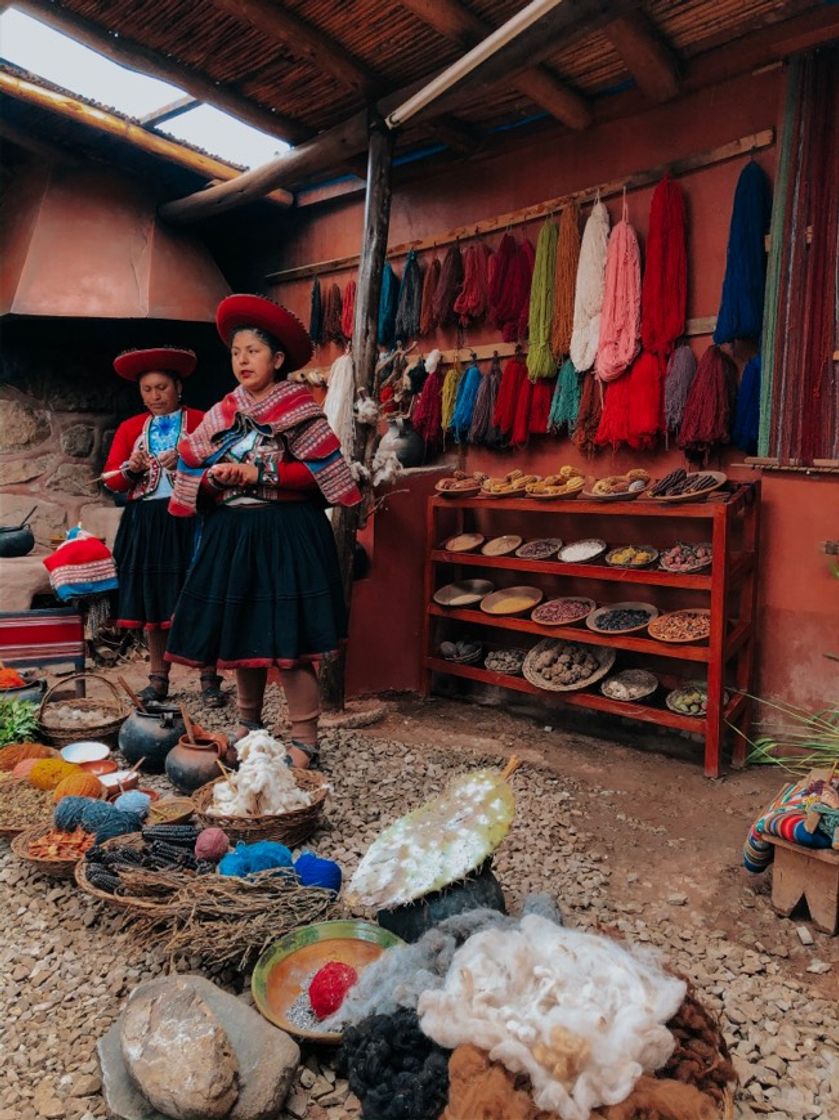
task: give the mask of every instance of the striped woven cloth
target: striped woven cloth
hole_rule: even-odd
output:
[[[819,827],[811,833],[806,827],[807,815],[818,799],[810,790],[810,783],[806,780],[786,785],[752,826],[744,845],[743,862],[747,870],[758,873],[766,869],[773,859],[774,846],[765,836],[773,836],[812,849],[822,849],[831,847],[831,837]]]

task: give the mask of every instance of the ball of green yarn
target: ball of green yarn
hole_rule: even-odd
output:
[[[98,800],[85,807],[81,814],[79,824],[86,832],[95,833],[111,818],[113,814],[119,812],[109,802]]]
[[[130,833],[139,832],[142,826],[141,818],[137,814],[115,809],[113,809],[112,814],[96,831],[96,844],[100,845],[106,840]]]
[[[66,796],[59,801],[54,811],[54,823],[56,828],[63,831],[73,831],[80,825],[83,813],[88,806],[100,804],[96,799],[78,796]]]

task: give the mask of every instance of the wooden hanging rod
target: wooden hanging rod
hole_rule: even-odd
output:
[[[744,136],[723,145],[594,186],[586,188],[467,226],[463,226],[438,235],[396,245],[388,248],[388,258],[404,257],[411,250],[421,251],[443,247],[458,241],[522,225],[544,217],[573,203],[580,205],[594,200],[599,195],[602,199],[620,195],[625,188],[628,192],[646,188],[659,181],[668,171],[675,176],[682,176],[773,145],[775,138],[774,129],[770,128]],[[264,279],[272,283],[309,278],[327,273],[357,268],[359,257],[356,254],[267,273]]]

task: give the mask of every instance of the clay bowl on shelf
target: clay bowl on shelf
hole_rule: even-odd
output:
[[[709,541],[694,545],[686,545],[678,544],[661,552],[659,559],[659,567],[666,571],[681,574],[694,573],[703,570],[711,565],[713,561],[712,552],[712,545]],[[708,554],[697,557],[695,552],[700,549]]]
[[[613,567],[636,569],[641,569],[651,566],[659,558],[659,552],[653,546],[643,545],[626,545],[611,549],[604,558],[606,564]]]
[[[494,584],[487,580],[475,579],[473,580],[462,580],[440,587],[433,595],[434,602],[444,607],[461,608],[475,605],[494,590]]]
[[[435,486],[435,492],[439,495],[445,498],[465,498],[477,496],[481,489],[481,480],[458,480],[456,484],[452,485],[453,480],[449,479],[442,479]]]
[[[446,540],[443,547],[446,551],[463,552],[471,552],[476,550],[483,544],[486,539],[482,534],[476,533],[461,533]]]
[[[659,686],[658,678],[651,672],[641,669],[626,669],[604,680],[601,685],[601,691],[606,697],[623,702],[636,702],[653,694]]]
[[[607,543],[603,540],[595,538],[586,538],[581,540],[568,542],[559,550],[558,561],[565,563],[593,563],[605,554],[608,548]]]
[[[527,542],[516,549],[515,555],[520,558],[542,561],[554,556],[563,547],[563,541],[559,538],[538,538]]]
[[[506,556],[513,552],[521,546],[523,539],[521,536],[510,534],[496,537],[489,540],[482,546],[481,553],[486,556],[495,557]]]
[[[567,626],[583,620],[598,607],[595,601],[587,598],[571,596],[556,598],[540,604],[531,614],[532,621],[544,626]]]
[[[658,608],[649,603],[634,601],[625,601],[605,605],[592,612],[586,619],[586,626],[593,631],[605,635],[622,635],[646,630],[651,620],[656,618],[659,614]],[[603,628],[600,621],[610,614],[617,611],[624,611],[643,612],[646,616],[645,620],[633,625],[628,625],[615,629]]]
[[[541,589],[526,585],[517,585],[512,587],[500,589],[489,594],[482,599],[480,605],[481,611],[490,615],[505,616],[521,614],[531,611],[542,599],[544,594]]]
[[[707,640],[710,634],[710,611],[706,609],[684,609],[662,614],[652,619],[648,627],[648,631],[651,637],[659,641],[675,644],[685,644]]]
[[[403,939],[373,923],[355,919],[322,922],[302,927],[283,937],[265,949],[255,965],[251,980],[251,991],[257,1007],[263,1016],[275,1025],[298,1038],[335,1045],[341,1042],[341,1033],[307,1028],[297,1025],[293,1017],[295,1002],[306,1002],[306,991],[312,975],[329,962],[336,961],[352,967],[360,975],[365,968],[392,947],[404,945]]]
[[[702,476],[712,479],[708,486],[696,492],[671,495],[651,495],[651,499],[657,502],[674,504],[681,503],[701,501],[708,495],[724,486],[728,481],[726,473],[718,471],[700,471],[687,474],[687,479],[693,479]]]

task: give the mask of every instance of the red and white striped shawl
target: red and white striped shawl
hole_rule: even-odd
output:
[[[194,516],[200,485],[206,471],[218,458],[219,443],[212,438],[233,429],[238,414],[251,417],[256,423],[270,428],[274,438],[282,436],[291,456],[309,466],[321,492],[329,504],[350,506],[360,502],[361,496],[346,461],[340,453],[340,444],[320,408],[306,388],[295,383],[284,381],[276,384],[269,394],[258,401],[240,385],[210,409],[196,429],[179,442],[179,459],[169,511],[176,516]]]

